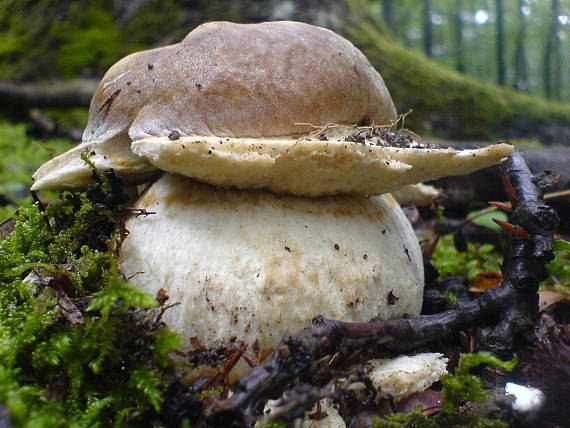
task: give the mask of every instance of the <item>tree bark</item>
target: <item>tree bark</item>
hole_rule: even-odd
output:
[[[463,31],[463,22],[461,14],[463,10],[463,0],[456,0],[455,3],[454,19],[455,43],[455,62],[456,70],[460,72],[465,72],[464,46]]]
[[[550,99],[560,99],[559,82],[560,84],[561,77],[559,77],[560,59],[557,54],[560,46],[557,33],[558,27],[559,4],[559,0],[551,0],[551,7],[552,13],[549,20],[545,46],[543,77],[545,98]]]
[[[395,35],[396,33],[396,26],[394,14],[394,4],[393,0],[382,0],[383,9],[384,21],[388,29]]]
[[[431,58],[433,55],[433,31],[431,5],[431,0],[423,0],[423,39],[424,51],[426,56]]]
[[[523,12],[523,8],[525,4],[525,0],[519,0],[518,4],[519,12],[519,20],[515,51],[513,65],[515,75],[514,80],[514,88],[520,91],[528,91],[528,66],[526,54],[526,24],[525,15]]]
[[[496,0],[496,14],[497,36],[497,43],[496,49],[497,59],[497,82],[500,86],[504,86],[506,82],[506,73],[505,50],[505,33],[504,0]]]
[[[559,26],[558,16],[560,15],[560,0],[553,0],[552,4],[553,10],[553,22],[552,24],[554,28],[553,32],[554,54],[554,98],[558,101],[562,101],[562,56],[561,39],[558,34]]]
[[[60,81],[41,83],[18,83],[4,80],[0,80],[0,104],[12,109],[47,108],[45,107],[62,108],[89,107],[91,98],[99,83],[99,79],[76,79],[68,81]]]

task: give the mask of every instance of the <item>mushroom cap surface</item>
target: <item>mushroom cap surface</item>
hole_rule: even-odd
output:
[[[390,318],[419,314],[423,293],[423,268],[421,252],[412,228],[399,206],[389,194],[376,197],[348,196],[323,197],[316,199],[277,195],[264,191],[226,190],[199,183],[178,175],[166,174],[142,194],[135,207],[157,213],[128,219],[126,227],[129,232],[122,246],[119,259],[121,271],[128,277],[138,272],[129,282],[154,295],[162,287],[170,297],[169,303],[181,302],[163,315],[167,325],[179,333],[186,344],[195,335],[206,346],[235,337],[252,345],[257,341],[261,350],[276,346],[283,333],[296,332],[310,325],[312,318],[318,315],[345,321],[367,321],[374,317]],[[396,299],[388,299],[391,292]]]
[[[84,141],[108,139],[127,131],[132,141],[151,136],[168,136],[173,130],[182,135],[232,137],[261,137],[291,135],[313,130],[310,126],[297,124],[303,122],[321,125],[332,123],[356,123],[364,121],[385,124],[396,118],[396,110],[383,80],[364,55],[347,40],[330,30],[302,23],[284,21],[255,24],[238,24],[227,22],[212,22],[201,25],[188,34],[180,43],[127,56],[109,69],[92,99],[88,124],[83,136]]]

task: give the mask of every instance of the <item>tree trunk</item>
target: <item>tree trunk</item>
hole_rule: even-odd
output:
[[[396,33],[396,26],[394,14],[394,4],[393,0],[382,0],[383,9],[384,21],[389,30],[395,35]]]
[[[460,72],[465,72],[464,48],[463,37],[463,21],[461,15],[463,8],[463,0],[455,0],[455,28],[454,26],[455,33],[455,60],[456,70]]]
[[[505,51],[505,31],[504,26],[505,22],[504,13],[504,0],[496,0],[496,8],[497,42],[497,83],[502,86],[504,86],[506,82],[506,74]]]
[[[423,35],[424,51],[427,57],[433,57],[433,29],[431,17],[432,17],[431,8],[431,0],[423,0]]]
[[[562,62],[561,39],[558,34],[559,26],[558,16],[560,15],[560,0],[552,0],[553,15],[552,22],[553,28],[554,62],[554,98],[559,101],[562,101]]]
[[[544,86],[544,92],[547,99],[554,99],[559,97],[557,86],[559,82],[558,77],[558,73],[556,69],[560,61],[556,59],[559,43],[555,40],[558,38],[557,33],[558,26],[559,0],[552,0],[551,5],[552,14],[551,15],[546,38],[544,60],[544,68],[543,72]],[[553,82],[553,71],[555,75]],[[553,70],[553,65],[554,65],[555,70]]]
[[[48,107],[55,108],[64,108],[89,107],[91,98],[99,83],[99,79],[77,79],[69,81],[60,81],[45,83],[20,83],[3,80],[0,80],[0,104],[11,109],[28,109],[33,107],[40,108]]]
[[[520,91],[528,91],[528,66],[526,54],[526,25],[525,16],[523,12],[523,7],[525,4],[525,0],[519,0],[518,4],[519,12],[519,26],[517,34],[516,47],[513,62],[513,66],[515,74],[514,83],[515,88]]]

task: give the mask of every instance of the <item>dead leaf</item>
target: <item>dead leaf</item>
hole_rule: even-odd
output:
[[[476,277],[470,280],[470,292],[483,292],[489,289],[499,287],[501,284],[503,278],[501,272],[497,271],[498,272],[482,272]]]
[[[412,393],[395,404],[395,412],[400,413],[409,413],[419,408],[419,409],[424,415],[429,416],[435,415],[441,411],[443,401],[441,395],[441,393],[433,390],[428,390],[426,391],[421,391]]]
[[[62,290],[56,289],[56,294],[58,299],[58,303],[61,309],[64,316],[71,324],[76,325],[80,325],[84,324],[84,318],[82,313],[78,308]]]
[[[542,311],[556,303],[567,299],[567,297],[560,293],[555,291],[543,291],[538,293],[539,295],[539,311]]]
[[[3,239],[7,237],[14,229],[16,222],[14,218],[10,217],[2,222],[1,224],[0,222],[0,239]]]

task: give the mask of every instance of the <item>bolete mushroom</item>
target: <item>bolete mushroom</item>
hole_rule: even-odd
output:
[[[121,269],[134,285],[155,294],[162,287],[178,305],[165,313],[165,320],[188,344],[194,335],[206,345],[236,337],[261,350],[275,346],[282,333],[302,329],[316,314],[351,321],[419,314],[424,280],[421,255],[414,232],[390,192],[410,184],[447,175],[464,174],[498,162],[512,152],[512,146],[501,144],[478,150],[431,149],[416,142],[391,146],[377,125],[392,125],[397,117],[394,105],[380,75],[352,44],[329,30],[294,22],[277,22],[247,25],[217,22],[196,27],[181,43],[128,56],[109,69],[93,98],[83,144],[43,165],[36,173],[33,189],[83,187],[91,178],[90,170],[79,157],[86,150],[97,167],[109,169],[129,180],[140,183],[159,170],[168,172],[142,193],[135,206],[156,214],[131,218],[126,225],[129,232],[120,252]],[[372,124],[357,129],[354,124]]]

